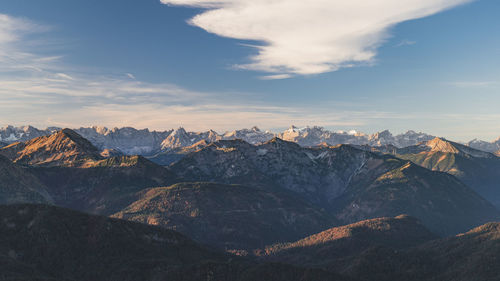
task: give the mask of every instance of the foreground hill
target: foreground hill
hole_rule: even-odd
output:
[[[52,203],[53,201],[50,195],[48,194],[46,186],[41,182],[26,168],[15,164],[5,157],[0,155],[0,204],[27,203]]]
[[[443,239],[434,239],[418,222],[406,217],[398,217],[394,219],[389,218],[375,219],[341,227],[334,228],[292,243],[270,247],[264,254],[263,258],[311,266],[341,273],[360,280],[379,281],[401,280],[416,281],[491,281],[500,280],[500,269],[498,261],[498,254],[500,250],[500,223],[489,223],[457,236]]]
[[[500,207],[500,167],[500,158],[491,153],[481,151],[453,142],[438,138],[417,145],[399,149],[394,147],[385,151],[395,154],[399,158],[407,159],[421,166],[432,170],[445,172],[455,176],[472,188],[481,195],[498,207]]]
[[[298,241],[290,243],[278,244],[266,248],[259,254],[267,259],[282,261],[289,263],[306,265],[318,267],[319,266],[327,267],[333,264],[339,264],[350,258],[358,255],[371,248],[383,246],[393,249],[403,249],[418,245],[439,238],[429,231],[417,220],[408,216],[402,215],[394,218],[380,218],[362,221],[345,226],[335,227],[307,237]]]
[[[340,271],[357,279],[377,281],[394,280],[423,281],[440,281],[444,280],[463,281],[493,281],[500,280],[500,269],[497,255],[500,251],[500,223],[489,223],[457,236],[444,239],[434,240],[415,247],[397,251],[387,248],[381,247],[369,249],[358,256],[346,261],[347,266],[342,269],[336,264],[329,264],[329,270]]]
[[[69,129],[64,129],[51,135],[38,137],[26,142],[17,142],[0,149],[0,154],[5,156],[16,163],[34,166],[44,166],[48,167],[53,166],[79,166],[84,165],[89,162],[97,161],[102,159],[97,148],[93,146],[90,142],[79,135],[75,132]]]
[[[261,280],[262,276],[268,276],[275,280],[348,280],[335,274],[320,270],[304,269],[291,266],[275,264],[259,264],[218,253],[200,246],[177,232],[156,227],[84,214],[59,208],[39,205],[15,205],[11,206],[0,206],[0,266],[0,279],[5,280],[82,280],[118,280],[122,281],[133,280],[181,280],[185,281],[196,280]]]
[[[403,213],[415,216],[434,232],[444,235],[455,234],[497,218],[500,214],[493,206],[455,178],[447,174],[428,170],[403,160],[387,155],[381,155],[346,145],[306,148],[276,138],[263,144],[255,146],[242,141],[220,141],[188,155],[183,159],[171,166],[171,170],[187,181],[211,181],[227,183],[238,183],[269,188],[278,187],[298,195],[323,208],[346,224],[365,219],[388,216],[396,216]]]
[[[167,187],[155,188],[142,191],[138,195],[139,199],[112,217],[119,218],[166,227],[180,232],[200,242],[226,249],[250,250],[277,242],[292,241],[330,227],[335,224],[334,220],[323,211],[309,203],[293,196],[286,192],[274,192],[267,190],[238,185],[229,185],[210,183],[182,183]]]

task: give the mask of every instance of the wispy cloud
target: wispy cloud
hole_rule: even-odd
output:
[[[403,39],[405,40],[402,40],[397,44],[394,46],[397,47],[410,46],[416,44],[416,41],[412,41],[407,39]]]
[[[190,24],[197,26],[220,36],[244,40],[254,40],[263,42],[256,47],[258,53],[251,57],[251,62],[240,66],[240,68],[282,74],[299,74],[304,75],[330,72],[351,65],[371,63],[376,55],[377,49],[389,35],[390,28],[401,22],[428,16],[444,10],[471,1],[469,0],[355,0],[272,0],[160,0],[165,4],[201,8],[206,9],[190,20]]]
[[[495,81],[456,81],[452,82],[447,82],[446,84],[456,87],[461,88],[482,88],[492,86],[499,84],[499,82]]]
[[[194,91],[170,83],[150,83],[137,80],[133,74],[109,75],[86,73],[81,70],[73,71],[74,67],[67,67],[62,61],[63,57],[56,54],[49,56],[39,55],[31,44],[27,44],[31,35],[49,30],[28,20],[2,15],[0,19],[0,115],[1,122],[15,124],[30,124],[40,126],[53,125],[75,127],[84,125],[131,126],[164,129],[183,125],[192,129],[204,129],[211,128],[219,130],[244,126],[252,126],[256,124],[265,127],[287,126],[292,122],[296,124],[315,124],[327,126],[357,126],[363,123],[363,117],[349,118],[340,110],[333,114],[326,111],[321,113],[304,108],[291,107],[286,105],[275,106],[260,102],[254,99],[244,99],[245,95],[232,93],[219,93]],[[288,75],[277,75],[266,79],[284,79]]]

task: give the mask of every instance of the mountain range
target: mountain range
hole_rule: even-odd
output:
[[[409,131],[403,134],[393,135],[388,130],[372,134],[367,134],[354,131],[330,131],[318,126],[299,128],[293,126],[282,132],[275,133],[268,131],[262,131],[256,127],[245,129],[230,131],[220,134],[212,130],[201,132],[189,132],[182,128],[163,131],[151,131],[147,129],[140,130],[129,127],[109,129],[105,127],[94,126],[78,128],[74,130],[101,150],[108,149],[115,150],[128,155],[138,155],[149,156],[179,148],[191,146],[201,141],[211,142],[222,140],[242,139],[251,144],[263,143],[275,137],[288,141],[296,142],[302,146],[315,146],[325,142],[331,145],[342,144],[365,145],[375,146],[392,145],[400,148],[415,145],[421,142],[432,140],[434,136],[413,131]],[[38,137],[52,134],[62,128],[51,127],[42,130],[29,126],[16,127],[9,126],[0,128],[0,142],[8,144],[19,141],[23,142]],[[465,145],[476,149],[491,152],[500,151],[500,138],[492,143],[476,140],[471,141]]]
[[[62,129],[20,142],[14,142],[0,148],[0,235],[5,238],[0,243],[0,280],[94,280],[99,276],[110,276],[108,280],[161,280],[168,277],[172,280],[337,280],[493,280],[500,272],[494,265],[500,228],[497,223],[487,223],[500,220],[500,213],[494,205],[500,198],[496,184],[499,158],[494,154],[440,138],[433,138],[403,147],[379,141],[389,136],[381,134],[375,144],[305,145],[309,139],[287,141],[275,136],[269,140],[248,142],[239,138],[227,140],[217,137],[212,130],[192,145],[184,146],[178,141],[186,132],[182,129],[174,131],[161,142],[175,151],[175,155],[162,151],[162,159],[170,165],[160,165],[141,155],[126,155],[114,148],[99,147],[73,129]],[[471,278],[476,267],[478,279]],[[480,258],[481,250],[485,252],[485,261]]]

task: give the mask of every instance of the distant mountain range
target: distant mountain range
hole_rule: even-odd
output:
[[[371,135],[352,131],[330,131],[320,127],[309,127],[299,128],[292,126],[286,131],[278,133],[263,131],[256,127],[249,129],[236,130],[220,134],[212,130],[204,132],[189,132],[181,128],[174,130],[159,131],[139,130],[130,127],[109,129],[104,127],[90,127],[73,130],[84,137],[101,150],[110,149],[128,155],[135,155],[152,156],[181,148],[192,146],[201,141],[209,143],[220,140],[226,140],[241,139],[251,144],[263,143],[275,137],[288,141],[295,142],[302,146],[314,146],[324,143],[331,145],[342,144],[365,145],[375,146],[392,145],[400,148],[415,145],[421,142],[431,140],[435,137],[424,133],[409,131],[403,134],[394,135],[387,131],[379,132]],[[30,126],[18,127],[8,126],[0,129],[0,141],[7,144],[20,141],[26,141],[37,137],[50,135],[61,128],[52,127],[42,130]],[[500,139],[491,143],[475,140],[465,144],[473,148],[489,152],[500,151]]]

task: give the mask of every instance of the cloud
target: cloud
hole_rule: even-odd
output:
[[[67,74],[63,73],[56,73],[55,76],[61,78],[61,79],[70,80],[74,80],[74,78]]]
[[[244,40],[253,40],[263,42],[255,47],[258,53],[251,57],[249,63],[241,65],[240,68],[272,73],[309,75],[333,71],[348,66],[371,63],[376,55],[377,48],[387,39],[391,27],[401,22],[428,16],[470,1],[469,0],[343,0],[223,0],[160,0],[163,4],[201,8],[205,10],[193,18],[188,23],[220,36]]]
[[[499,83],[495,81],[456,81],[454,82],[449,82],[446,84],[459,88],[483,88],[496,85]]]
[[[396,43],[395,47],[410,46],[416,44],[416,41],[412,41],[407,39],[403,39],[405,40],[401,40],[397,45]]]
[[[37,50],[44,47],[40,40],[36,45],[30,43],[31,36],[43,34],[45,39],[50,38],[50,34],[45,34],[48,29],[31,21],[0,14],[0,121],[16,125],[27,124],[38,126],[62,126],[75,127],[91,125],[148,127],[154,129],[164,129],[182,126],[195,130],[213,128],[221,131],[231,128],[258,125],[265,127],[289,126],[292,121],[297,124],[337,125],[354,126],[361,124],[362,118],[346,118],[342,111],[332,114],[327,111],[323,114],[303,108],[269,105],[239,93],[202,92],[190,90],[170,83],[150,83],[138,80],[130,73],[116,75],[87,73],[82,69],[66,66],[58,54],[40,55]],[[285,74],[266,79],[286,78]]]
[[[29,70],[40,71],[44,68],[48,68],[53,62],[61,58],[60,56],[40,56],[26,50],[27,45],[33,48],[38,48],[39,46],[35,40],[29,40],[27,39],[30,35],[43,33],[49,31],[50,27],[35,23],[27,19],[8,16],[10,15],[0,14],[0,70],[4,75],[7,73],[15,73],[18,71]]]
[[[275,74],[277,75],[273,75],[261,76],[260,79],[263,80],[274,80],[287,79],[292,77],[292,75],[288,74]]]

